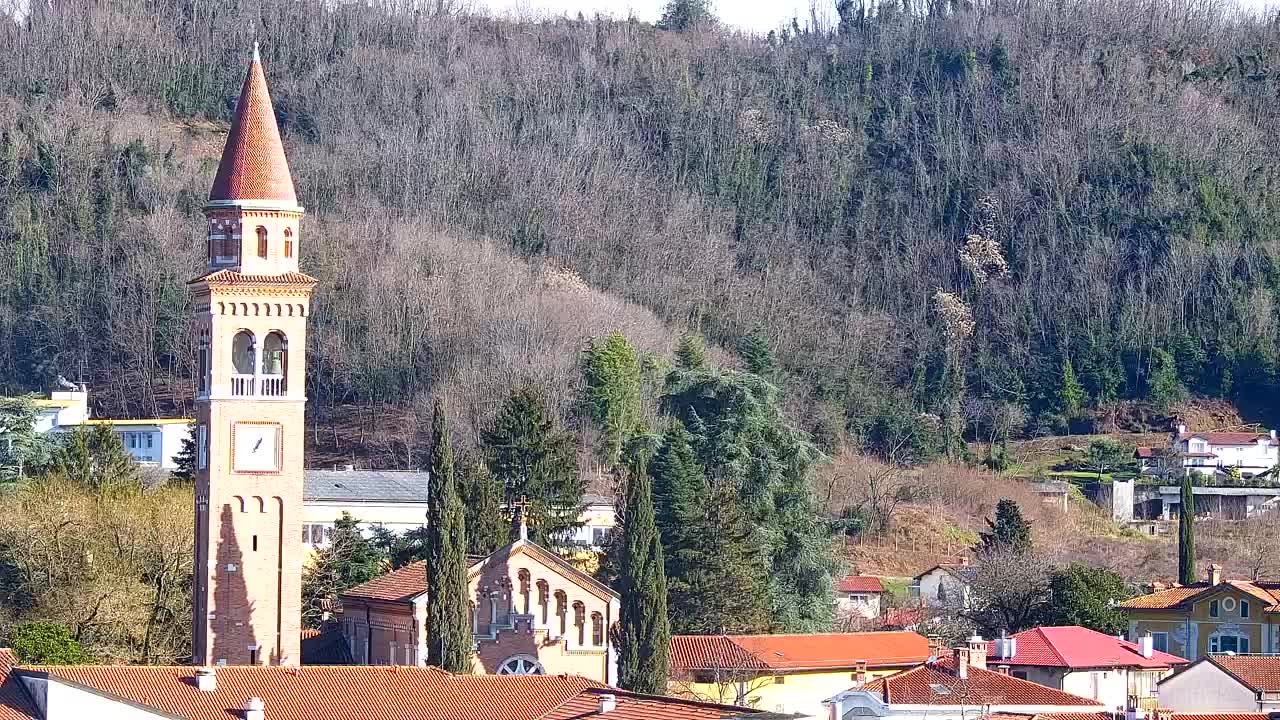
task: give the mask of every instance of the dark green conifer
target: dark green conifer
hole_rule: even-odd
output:
[[[655,524],[652,484],[647,471],[649,438],[638,438],[629,444],[625,523],[623,531],[619,581],[622,600],[620,616],[619,686],[630,691],[663,695],[667,688],[670,633],[667,605],[663,550]]]
[[[1030,525],[1024,518],[1016,501],[1008,498],[1002,498],[997,505],[994,521],[988,519],[989,532],[980,533],[981,540],[979,549],[984,551],[1005,549],[1024,553],[1032,548],[1032,539]]]
[[[469,592],[466,555],[467,546],[463,505],[455,478],[453,457],[443,403],[437,398],[433,410],[431,464],[427,534],[428,558],[426,562],[428,655],[427,663],[454,673],[465,673],[470,671],[470,654],[473,642],[469,612]]]
[[[486,556],[510,542],[510,526],[502,513],[503,493],[502,484],[490,473],[486,464],[477,458],[469,458],[464,464],[463,472],[466,501],[465,510],[465,525],[467,532],[467,554],[474,557]]]
[[[1179,514],[1179,582],[1184,585],[1190,585],[1196,582],[1194,535],[1194,527],[1195,505],[1191,474],[1190,472],[1184,472],[1181,488],[1181,508]]]

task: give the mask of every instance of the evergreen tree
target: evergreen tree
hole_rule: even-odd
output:
[[[1060,382],[1058,392],[1058,408],[1060,413],[1069,420],[1079,415],[1086,398],[1086,394],[1083,386],[1077,379],[1070,358],[1064,358],[1062,365]]]
[[[10,633],[8,644],[20,662],[35,665],[75,665],[92,663],[93,659],[71,635],[66,626],[53,622],[34,621],[19,623],[13,627]]]
[[[465,525],[467,532],[467,555],[475,557],[484,557],[510,542],[510,525],[503,515],[503,485],[490,473],[487,464],[473,457],[464,463],[465,511]]]
[[[987,551],[1007,549],[1020,553],[1028,551],[1032,548],[1032,541],[1030,525],[1023,517],[1016,501],[1003,497],[997,504],[994,522],[988,518],[989,532],[980,533],[980,550]]]
[[[433,410],[431,464],[427,533],[428,560],[426,567],[428,654],[427,663],[453,673],[467,673],[470,669],[470,654],[473,642],[470,619],[466,551],[467,547],[463,505],[455,478],[453,456],[443,401],[436,399]]]
[[[669,0],[657,25],[660,29],[683,32],[693,29],[701,25],[714,22],[715,18],[712,12],[709,0]]]
[[[737,352],[749,372],[765,377],[772,373],[775,367],[775,362],[768,337],[762,329],[757,328],[755,331],[739,340],[736,347]]]
[[[586,483],[578,476],[573,437],[557,427],[536,389],[528,384],[515,391],[497,414],[491,427],[481,435],[492,476],[502,483],[504,498],[507,507],[525,497],[529,503],[530,536],[535,542],[552,547],[563,544],[572,531],[581,525],[582,499]]]
[[[681,369],[690,370],[704,369],[705,365],[705,348],[702,338],[695,334],[686,334],[681,336],[677,343],[675,350],[676,366]]]
[[[98,424],[90,426],[82,425],[60,438],[61,444],[54,454],[55,465],[62,474],[87,489],[100,493],[116,490],[130,491],[138,488],[140,483],[140,468],[109,424]]]
[[[635,350],[620,332],[614,331],[604,338],[591,341],[583,352],[580,363],[584,380],[583,406],[588,416],[602,428],[604,435],[602,454],[608,464],[616,463],[623,445],[641,427],[641,371]]]
[[[624,526],[620,559],[620,593],[622,598],[620,614],[619,686],[630,691],[660,695],[666,692],[668,681],[668,658],[670,638],[663,550],[655,523],[651,481],[647,472],[648,438],[638,438],[630,443],[626,498],[626,522]]]
[[[189,482],[193,480],[196,469],[198,448],[196,434],[198,433],[194,422],[188,425],[188,435],[183,438],[179,452],[174,457],[176,468],[171,474],[173,478]]]
[[[1179,379],[1176,365],[1173,356],[1165,350],[1157,349],[1152,352],[1148,369],[1147,388],[1147,399],[1159,408],[1163,409],[1185,396],[1185,391]]]
[[[1181,488],[1181,506],[1179,514],[1179,582],[1184,585],[1190,585],[1196,582],[1194,535],[1195,504],[1191,473],[1184,472]]]
[[[333,600],[340,593],[380,575],[386,568],[386,555],[370,540],[365,538],[359,527],[359,520],[344,512],[336,521],[328,545],[320,549],[303,572],[302,593],[302,611],[304,626],[320,628],[327,603]]]
[[[1041,624],[1051,626],[1064,626],[1077,625],[1110,635],[1122,634],[1127,626],[1126,614],[1119,608],[1119,603],[1131,595],[1122,578],[1113,571],[1080,563],[1072,563],[1067,568],[1055,571],[1049,577],[1049,597]]]

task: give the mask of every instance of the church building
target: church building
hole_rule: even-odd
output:
[[[528,540],[523,524],[516,541],[471,564],[468,572],[473,636],[476,642],[473,664],[475,673],[507,675],[574,674],[609,685],[617,683],[616,650],[609,629],[618,619],[621,601],[615,592],[552,552]],[[341,596],[341,627],[352,659],[358,664],[422,666],[427,655],[425,561],[419,561],[345,591]]]

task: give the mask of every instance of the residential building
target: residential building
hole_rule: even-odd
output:
[[[1217,486],[1193,485],[1194,511],[1196,517],[1229,520],[1244,520],[1280,508],[1280,487],[1248,486]],[[1181,513],[1181,485],[1162,485],[1158,489],[1159,518],[1166,521],[1174,519]]]
[[[975,637],[966,648],[956,648],[951,655],[884,677],[859,683],[826,699],[824,716],[834,720],[856,720],[867,717],[888,718],[895,720],[975,720],[995,714],[1015,714],[1032,716],[1065,714],[1063,719],[1080,720],[1082,712],[1095,719],[1110,709],[1100,702],[988,669],[986,658],[986,642]]]
[[[1150,636],[1135,643],[1079,626],[1034,627],[1009,637],[992,640],[988,645],[987,663],[1008,668],[1010,675],[1097,701],[1113,712],[1122,713],[1129,709],[1154,710],[1157,705],[1156,683],[1189,661],[1180,657],[1156,650]]]
[[[1275,429],[1265,432],[1223,432],[1217,431],[1199,432],[1189,431],[1185,425],[1178,425],[1171,435],[1168,449],[1140,447],[1136,450],[1135,457],[1142,472],[1178,476],[1184,471],[1210,476],[1233,469],[1245,478],[1272,470],[1280,460],[1279,446]]]
[[[86,386],[81,385],[78,390],[54,391],[49,398],[37,398],[34,402],[37,410],[33,425],[37,434],[69,432],[83,426],[108,425],[119,436],[124,447],[138,463],[171,471],[177,469],[176,459],[190,435],[192,419],[180,417],[170,418],[116,419],[92,418],[88,402],[89,393]]]
[[[772,712],[818,716],[823,713],[822,700],[860,678],[866,679],[892,673],[922,662],[929,657],[928,639],[913,632],[824,633],[823,634],[676,636],[671,639],[670,666],[670,692],[676,696],[755,707]]]
[[[1151,593],[1129,599],[1120,605],[1129,619],[1128,638],[1152,636],[1155,649],[1191,659],[1219,653],[1274,653],[1280,650],[1280,582],[1266,581],[1222,580],[1220,566],[1211,564],[1206,580],[1187,586],[1153,583]]]
[[[597,717],[624,720],[743,720],[759,714],[757,710],[665,697],[643,695],[605,686],[579,676],[544,676],[452,675],[436,668],[352,667],[293,667],[235,666],[208,668],[185,666],[16,666],[8,650],[0,650],[0,717],[4,720],[79,720],[88,716],[116,720],[434,720],[574,720]]]
[[[56,429],[75,426],[89,418],[88,395],[87,387],[81,384],[77,390],[54,391],[49,398],[38,398],[34,400],[36,411],[33,426],[35,433],[46,433]]]
[[[472,564],[468,571],[473,635],[476,641],[475,672],[493,674],[547,674],[570,673],[608,684],[617,682],[616,649],[609,631],[621,612],[618,594],[553,553],[528,540],[522,525],[517,541]],[[425,561],[419,561],[341,593],[340,625],[356,664],[395,665],[424,665],[430,639],[426,625],[426,594]]]
[[[1158,688],[1160,707],[1182,713],[1219,712],[1254,712],[1267,714],[1280,712],[1280,656],[1210,655],[1200,659],[1161,681]]]
[[[921,606],[929,608],[968,608],[970,601],[970,586],[977,570],[969,565],[967,558],[961,557],[959,563],[939,564],[914,577],[910,591],[913,598],[917,600]]]
[[[857,617],[868,619],[879,617],[881,613],[881,599],[885,591],[880,579],[874,576],[850,575],[837,581],[835,589],[837,614],[846,617]]]

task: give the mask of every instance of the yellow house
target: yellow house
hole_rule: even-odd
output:
[[[672,636],[671,643],[669,688],[672,695],[705,701],[747,706],[778,713],[798,713],[815,717],[825,716],[822,701],[857,684],[925,662],[930,655],[929,640],[915,632],[883,632],[771,635]]]
[[[1268,654],[1280,651],[1280,582],[1231,580],[1221,580],[1221,566],[1212,565],[1205,580],[1191,585],[1174,585],[1170,587],[1155,582],[1151,593],[1133,598],[1121,604],[1128,617],[1130,639],[1151,635],[1156,650],[1194,659],[1217,653]]]

